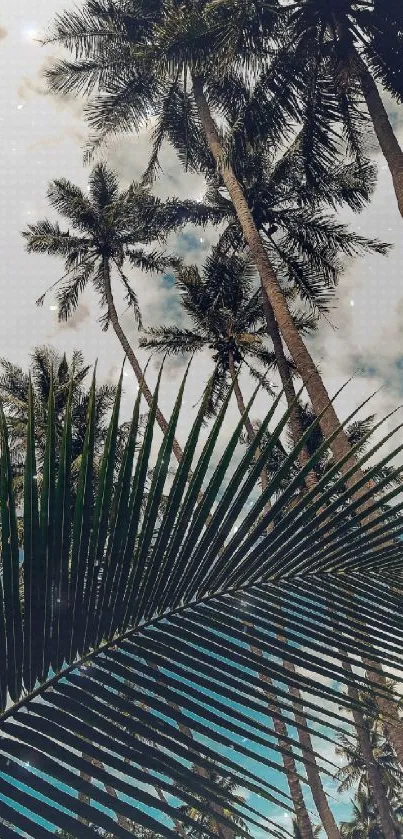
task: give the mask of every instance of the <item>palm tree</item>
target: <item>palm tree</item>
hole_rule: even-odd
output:
[[[127,190],[120,192],[116,175],[102,163],[95,166],[89,177],[89,190],[87,195],[78,187],[63,179],[55,180],[49,187],[48,196],[51,206],[70,221],[74,232],[60,229],[59,224],[44,220],[30,226],[23,232],[29,252],[61,256],[65,263],[65,273],[55,285],[62,284],[57,296],[59,320],[67,320],[78,306],[80,295],[91,281],[99,297],[103,313],[100,319],[104,331],[111,323],[121,345],[129,360],[147,404],[151,405],[152,397],[137,358],[120,324],[113,297],[112,282],[114,273],[123,286],[127,308],[132,312],[137,325],[141,326],[141,315],[137,296],[123,270],[125,263],[145,271],[165,271],[178,264],[178,259],[167,257],[158,250],[148,250],[141,246],[163,239],[168,233],[187,220],[204,222],[215,215],[192,202],[169,201],[164,204],[143,188],[133,183]],[[158,407],[157,420],[163,434],[167,429],[167,422]],[[175,439],[174,452],[178,460],[182,457],[182,451]],[[41,295],[38,302],[42,303],[45,295]]]
[[[295,325],[264,243],[254,221],[247,199],[224,147],[212,110],[219,114],[221,105],[232,96],[240,76],[236,73],[241,64],[241,77],[248,58],[248,32],[237,54],[229,53],[224,77],[225,49],[216,50],[216,39],[204,14],[206,2],[181,2],[177,0],[161,0],[150,7],[148,0],[142,0],[134,5],[117,1],[106,4],[90,0],[81,12],[58,15],[50,40],[66,47],[75,54],[75,59],[58,61],[47,74],[51,88],[58,93],[88,92],[97,89],[98,95],[93,96],[87,110],[91,126],[103,137],[109,132],[135,129],[152,114],[158,117],[157,140],[175,137],[175,128],[169,120],[178,100],[182,100],[184,113],[195,111],[205,137],[209,154],[213,159],[233,204],[244,237],[261,279],[268,332],[274,344],[276,340],[276,320],[292,359],[305,385],[325,436],[330,438],[334,457],[339,461],[348,485],[352,487],[349,469],[355,460],[318,370]],[[262,107],[261,116],[267,135],[276,105],[274,96],[269,114]],[[260,17],[256,27],[255,16],[246,14],[244,28],[252,25],[254,32],[263,32]],[[354,489],[358,497],[363,497],[369,488],[365,483]],[[298,110],[292,102],[287,112],[298,120]],[[272,8],[263,10],[262,15],[274,20]],[[191,148],[193,137],[189,134],[187,148]]]
[[[200,810],[195,806],[184,805],[181,809],[182,813],[191,817],[194,823],[185,831],[185,835],[192,839],[208,839],[212,835],[216,835],[220,836],[220,825],[217,821],[216,816],[213,810],[209,811],[209,800],[200,798],[201,802],[203,806]],[[231,833],[234,838],[240,836],[251,835],[247,824],[242,816],[235,815],[230,810],[226,811],[225,804],[225,798],[228,793],[233,794],[237,792],[234,780],[226,778],[217,768],[213,763],[206,770],[210,781],[221,791],[221,795],[224,800],[222,810],[232,824],[232,831]],[[193,765],[193,771],[197,772],[197,767]],[[242,802],[242,797],[238,794],[238,799]]]
[[[33,399],[30,390],[24,494],[23,602],[19,598],[16,517],[6,420],[0,410],[2,569],[0,596],[1,797],[4,839],[19,833],[54,835],[55,828],[89,839],[95,828],[123,837],[125,833],[118,820],[121,816],[169,839],[179,811],[184,829],[198,829],[188,807],[209,816],[212,808],[224,834],[239,816],[252,825],[264,825],[276,839],[288,835],[271,816],[292,808],[276,775],[283,772],[257,672],[262,672],[276,682],[278,707],[287,715],[290,709],[281,659],[285,656],[297,666],[291,681],[304,693],[307,717],[321,739],[335,741],[340,722],[334,702],[350,710],[353,704],[343,688],[349,684],[322,601],[332,595],[336,613],[345,624],[351,622],[349,585],[358,590],[371,638],[382,618],[378,649],[388,670],[401,667],[400,634],[401,593],[390,592],[390,582],[398,584],[395,557],[381,543],[374,551],[372,534],[360,526],[363,515],[351,499],[345,526],[352,536],[361,534],[354,561],[342,555],[327,568],[329,540],[337,523],[334,517],[326,530],[316,528],[316,503],[305,493],[287,520],[276,516],[304,480],[291,474],[296,452],[289,459],[290,479],[283,493],[276,476],[259,499],[253,501],[255,481],[287,421],[285,414],[265,444],[263,438],[279,404],[276,399],[235,471],[226,479],[243,423],[241,418],[215,467],[211,462],[227,410],[223,404],[188,481],[208,400],[208,392],[194,422],[159,524],[154,517],[164,490],[185,380],[157,456],[145,511],[141,505],[152,446],[158,388],[154,396],[140,451],[135,454],[140,398],[136,403],[118,482],[112,489],[122,381],[121,375],[103,454],[99,480],[93,500],[95,379],[92,384],[87,428],[72,526],[70,522],[71,398],[65,417],[61,458],[56,476],[54,453],[54,394],[51,386],[40,506],[37,493]],[[286,597],[287,635],[293,642],[279,649],[272,606],[281,590]],[[242,802],[227,789],[223,813],[222,792],[208,773],[213,761],[219,773],[254,795]],[[253,655],[244,639],[245,613],[251,618],[264,658]],[[299,571],[299,559],[307,551],[322,558],[314,573]],[[365,642],[344,630],[344,651],[353,658]],[[260,517],[267,498],[276,497],[275,505]],[[379,501],[377,509],[387,529],[388,520]],[[359,680],[363,689],[370,684],[364,674]],[[95,778],[92,785],[79,772]],[[157,786],[164,792],[165,801],[158,797]],[[258,798],[266,815],[254,805]],[[306,615],[315,615],[314,627]]]
[[[353,733],[341,735],[340,743],[335,752],[346,759],[338,772],[339,792],[344,791],[354,786],[359,794],[371,801],[375,812],[375,819],[383,830],[382,836],[389,834],[384,826],[384,817],[385,807],[382,800],[379,804],[378,790],[383,790],[394,824],[394,833],[398,832],[397,821],[403,814],[401,803],[403,786],[403,774],[394,752],[385,736],[374,696],[370,693],[357,690],[356,695],[361,707],[360,728]],[[372,776],[375,765],[378,778],[377,788],[374,789]],[[368,762],[365,751],[370,751],[372,767],[368,772]],[[363,740],[363,728],[365,740]]]
[[[214,412],[225,396],[228,376],[233,384],[238,406],[241,416],[245,416],[245,404],[237,376],[237,370],[245,361],[253,376],[264,380],[263,375],[250,365],[250,360],[262,362],[268,368],[274,365],[276,360],[261,343],[265,332],[262,326],[263,314],[260,289],[252,295],[252,285],[254,270],[247,259],[222,254],[217,247],[206,260],[201,277],[196,267],[181,270],[176,286],[181,292],[183,308],[192,321],[193,329],[181,329],[177,327],[162,327],[146,330],[145,337],[140,338],[140,345],[167,353],[193,352],[208,348],[212,350],[216,366],[213,378],[214,384],[210,398]],[[273,721],[279,743],[283,750],[283,759],[294,807],[303,831],[303,839],[314,839],[309,815],[305,806],[294,758],[287,744],[288,735],[285,723],[274,714]],[[338,830],[328,807],[323,821],[331,823],[329,837],[339,837]],[[253,443],[255,435],[253,424],[249,417],[244,417],[248,443]],[[276,707],[273,691],[268,688],[266,676],[265,687],[270,707]],[[311,764],[315,762],[312,745],[306,763],[312,780]],[[262,490],[267,487],[268,481],[266,468],[262,472]],[[308,327],[310,323],[299,318],[299,328]],[[326,796],[323,791],[314,797],[322,803]],[[310,735],[304,732],[305,744]],[[258,649],[251,648],[257,656]]]
[[[202,279],[196,268],[182,271],[177,284],[182,293],[182,300],[185,311],[192,319],[195,328],[162,327],[146,331],[146,336],[140,339],[141,345],[166,353],[193,352],[209,347],[215,352],[216,368],[214,382],[217,387],[213,394],[217,403],[219,395],[223,399],[228,373],[235,384],[235,391],[241,416],[245,411],[245,405],[236,375],[235,364],[241,364],[250,349],[253,358],[256,341],[261,354],[261,328],[257,327],[262,318],[262,309],[259,299],[260,295],[253,295],[251,307],[250,288],[251,277],[245,275],[245,267],[249,268],[248,263],[238,257],[223,256],[216,248],[205,264]],[[323,789],[299,692],[294,686],[291,691],[304,760],[315,802],[329,837],[339,837],[340,835]],[[309,817],[303,802],[303,798],[292,754],[285,753],[283,757],[294,805],[305,836],[312,836]],[[319,427],[314,425],[315,418],[307,406],[300,406],[300,422],[304,432],[312,427],[313,431],[306,441],[307,458],[312,457],[324,442]],[[353,424],[347,432],[352,445],[358,445],[361,441],[364,449],[373,418]],[[327,456],[327,452],[322,450],[322,455],[315,465],[316,481],[335,464]],[[262,488],[267,487],[267,470],[275,474],[279,465],[278,458],[272,459],[262,473]],[[282,721],[274,718],[274,724],[281,743],[287,742],[287,728]],[[248,442],[253,442],[255,431],[249,418],[246,425]],[[265,349],[264,359],[268,365],[273,364]],[[273,692],[268,690],[269,702],[273,707]],[[282,460],[288,456],[284,450]]]
[[[320,99],[320,87],[326,77],[331,79],[334,91],[335,107],[334,120],[339,119],[343,126],[348,147],[360,156],[362,147],[363,121],[362,104],[364,103],[382,151],[390,171],[400,213],[403,215],[403,153],[393,129],[377,85],[385,89],[400,103],[403,97],[403,76],[401,68],[403,53],[403,16],[400,4],[391,2],[384,6],[377,0],[347,0],[341,3],[336,0],[296,0],[280,13],[285,15],[283,49],[286,62],[287,50],[303,69],[298,78],[300,84],[303,71],[303,88],[304,108],[309,117],[315,119],[315,99]]]
[[[176,326],[146,328],[140,337],[139,346],[169,354],[195,353],[207,349],[211,350],[215,366],[209,408],[214,415],[228,393],[229,382],[233,384],[237,402],[241,415],[245,414],[245,404],[238,380],[237,370],[245,363],[251,375],[273,396],[272,386],[265,376],[269,370],[275,366],[275,355],[264,345],[265,331],[263,324],[263,311],[260,291],[254,287],[255,269],[247,258],[224,254],[219,248],[214,248],[205,261],[201,274],[196,266],[185,266],[177,272],[176,287],[181,295],[181,305],[192,323],[192,328],[180,328]],[[255,434],[251,420],[245,415],[245,427],[249,442],[253,441]],[[263,367],[263,371],[255,367],[255,363]]]
[[[304,162],[299,138],[277,161],[259,139],[246,143],[247,154],[235,157],[234,165],[237,177],[245,193],[254,221],[269,254],[286,297],[292,296],[292,291],[315,316],[326,315],[346,259],[371,250],[384,254],[386,247],[381,242],[358,236],[344,225],[337,222],[327,209],[329,205],[347,204],[355,210],[360,209],[371,194],[375,181],[372,167],[368,165],[359,168],[354,165],[340,166],[322,176],[320,184],[311,185],[304,176]],[[221,245],[238,251],[244,248],[243,234],[231,202],[214,173],[207,171],[209,186],[205,199],[230,220],[220,240]],[[281,380],[290,410],[290,422],[294,443],[302,437],[303,429],[296,405],[296,396],[290,372],[290,365],[285,355],[278,327],[275,323],[271,334]],[[307,462],[307,451],[303,449],[300,456],[301,467]],[[312,484],[312,476],[308,476],[308,489]],[[239,144],[240,138],[230,140]],[[308,330],[300,334],[310,334]]]
[[[384,839],[384,835],[377,821],[373,805],[369,798],[368,793],[361,789],[357,794],[353,806],[353,812],[351,821],[341,823],[342,836],[346,839]]]
[[[14,492],[18,502],[22,502],[23,488],[23,473],[26,444],[30,379],[33,387],[35,418],[37,461],[38,467],[42,469],[45,453],[47,410],[51,379],[52,375],[55,403],[56,431],[56,448],[58,453],[61,445],[70,382],[72,379],[72,472],[77,481],[85,437],[86,421],[90,395],[90,390],[85,388],[84,384],[92,365],[86,365],[81,351],[74,350],[69,361],[65,354],[61,355],[53,348],[45,345],[36,347],[31,354],[31,360],[28,374],[19,366],[4,358],[0,359],[0,365],[3,371],[0,377],[0,397],[8,420],[10,445],[15,473]],[[116,386],[104,385],[96,389],[96,398],[94,441],[95,455],[97,459],[105,443],[107,430],[106,418],[112,408],[116,393]],[[122,445],[125,434],[125,426],[121,430],[119,445]]]

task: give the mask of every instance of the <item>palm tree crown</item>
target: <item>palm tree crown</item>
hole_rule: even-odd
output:
[[[241,256],[223,254],[219,248],[215,248],[205,261],[201,274],[196,266],[183,267],[177,274],[176,286],[180,293],[182,306],[192,323],[192,328],[185,329],[174,326],[164,326],[146,329],[140,337],[140,346],[156,349],[169,354],[194,353],[206,348],[211,349],[215,363],[214,384],[211,394],[210,408],[214,411],[227,394],[231,363],[237,367],[245,362],[252,375],[272,393],[270,384],[260,370],[255,368],[254,363],[262,366],[266,372],[275,365],[275,355],[265,345],[265,332],[260,288],[256,289],[256,272],[248,259]]]
[[[86,365],[81,351],[74,350],[69,361],[64,353],[63,357],[53,348],[49,346],[37,346],[32,353],[29,372],[25,373],[22,368],[4,358],[0,359],[0,364],[3,372],[0,377],[0,395],[9,426],[9,439],[15,474],[14,489],[20,499],[23,488],[23,467],[25,455],[28,418],[30,379],[33,387],[37,457],[37,466],[42,469],[45,452],[45,448],[49,393],[52,379],[55,407],[56,453],[58,457],[62,439],[70,382],[72,382],[71,416],[72,420],[72,475],[78,475],[84,445],[90,394],[90,388],[85,388],[85,380],[92,366]],[[95,454],[97,458],[105,442],[107,430],[106,421],[116,396],[116,387],[111,385],[98,386],[95,395],[95,417],[94,440]],[[122,428],[123,436],[126,428]]]
[[[306,120],[311,126],[305,147],[309,157],[309,137],[315,129],[330,153],[332,142],[332,130],[320,131],[321,104],[330,98],[331,105],[327,104],[327,118],[332,123],[342,122],[347,148],[360,158],[366,146],[364,132],[368,123],[367,113],[372,123],[380,146],[390,170],[400,212],[403,214],[403,153],[394,132],[377,86],[381,85],[399,102],[403,102],[403,15],[401,5],[395,2],[382,3],[376,0],[297,0],[283,11],[285,21],[283,41],[285,62],[289,53],[301,68],[297,85],[301,85]]]
[[[94,167],[89,178],[89,191],[87,195],[78,187],[63,179],[55,180],[49,187],[48,196],[51,206],[72,223],[73,231],[60,229],[59,224],[45,220],[31,225],[23,232],[29,252],[46,253],[64,258],[66,274],[58,282],[64,283],[58,293],[59,319],[67,319],[77,307],[80,295],[91,280],[100,297],[101,306],[106,310],[101,318],[104,330],[108,328],[110,317],[107,304],[103,267],[106,263],[110,270],[115,270],[124,287],[125,299],[137,322],[141,324],[141,315],[136,294],[123,271],[123,263],[148,271],[164,271],[178,261],[166,258],[160,251],[147,251],[143,246],[167,235],[183,218],[177,202],[170,202],[165,213],[163,204],[138,185],[133,184],[126,190],[120,193],[116,175],[102,163]],[[43,295],[38,302],[43,302]]]
[[[234,167],[247,199],[255,223],[284,291],[293,288],[302,302],[316,313],[328,311],[335,287],[348,259],[366,252],[386,253],[389,247],[377,239],[370,239],[356,233],[346,225],[338,221],[328,209],[329,205],[347,204],[358,210],[370,196],[375,183],[373,168],[368,164],[360,171],[354,164],[336,167],[322,178],[320,186],[314,190],[304,177],[304,168],[300,145],[299,140],[277,161],[260,142],[247,145],[248,154],[237,158]],[[210,173],[206,201],[228,218],[228,224],[220,239],[221,246],[237,251],[245,249],[241,228],[228,195],[217,176]]]

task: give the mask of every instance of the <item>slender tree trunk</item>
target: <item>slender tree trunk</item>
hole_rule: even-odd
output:
[[[289,744],[287,742],[288,734],[286,724],[275,715],[272,716],[274,730],[278,740],[279,746],[285,751],[282,751],[282,759],[293,804],[296,818],[299,829],[301,833],[301,839],[314,839],[313,829],[308,811],[305,802],[294,758],[290,752]],[[271,678],[267,674],[259,673],[259,678],[264,684],[264,692],[267,699],[269,710],[273,711],[277,711],[276,701],[276,697]],[[250,645],[251,653],[259,657],[263,656],[261,649]]]
[[[400,213],[403,217],[403,151],[399,144],[394,132],[374,78],[363,60],[353,45],[352,47],[353,55],[366,104],[381,149],[390,171]]]
[[[299,413],[294,386],[291,375],[288,361],[285,355],[281,336],[276,319],[265,289],[262,289],[263,304],[269,336],[272,342],[277,362],[277,368],[279,373],[290,414],[290,428],[294,445],[296,445],[303,435],[303,430]],[[298,462],[301,468],[307,464],[310,458],[306,447],[304,446],[298,456]],[[318,483],[313,472],[309,472],[305,478],[305,484],[308,490],[314,487]]]
[[[302,698],[299,689],[293,685],[289,685],[289,691],[293,701],[293,708],[295,720],[302,751],[304,764],[313,799],[324,829],[329,839],[341,839],[341,835],[331,810],[329,806],[326,794],[323,787],[319,769],[313,749],[312,742],[303,708]],[[285,669],[294,674],[295,668],[292,662],[284,661],[284,665]]]
[[[379,689],[384,690],[386,686],[386,680],[380,663],[373,660],[368,656],[362,660],[366,668],[366,675],[368,679],[372,684],[374,689],[374,697],[378,708],[382,716],[384,734],[392,746],[396,754],[398,761],[403,769],[403,723],[399,716],[395,703],[379,692]],[[369,668],[376,668],[375,672]]]
[[[151,407],[153,396],[146,383],[144,376],[137,358],[120,324],[114,303],[111,287],[109,267],[105,260],[104,265],[104,284],[109,316],[114,330],[123,349],[128,358],[137,379],[141,391],[149,407]],[[164,436],[168,429],[168,422],[157,405],[156,416],[157,422]],[[173,451],[178,462],[182,460],[183,451],[175,437],[172,445]]]
[[[368,727],[363,715],[359,709],[353,708],[352,713],[358,737],[361,754],[362,754],[371,791],[377,810],[380,823],[385,839],[396,839],[396,829],[393,817],[393,813],[383,786],[381,777],[377,763],[372,749]],[[351,684],[348,689],[348,696],[356,703],[360,703],[358,691]],[[350,663],[344,662],[342,667],[349,673],[350,677],[354,675]]]
[[[212,803],[211,806],[213,812],[217,814],[218,818],[215,822],[219,839],[234,839],[234,831],[222,823],[219,817],[224,815],[224,811],[222,807],[216,803]],[[169,694],[166,686],[160,677],[158,666],[154,664],[150,664],[151,669],[155,671],[155,675],[156,681],[162,685],[168,706],[172,708],[176,713],[180,712],[180,707],[175,701],[169,698]],[[191,741],[192,740],[197,751],[197,745],[194,739],[191,729],[185,723],[178,723],[178,727],[180,732]],[[196,771],[200,777],[209,778],[209,772],[205,767],[197,766]]]
[[[330,445],[336,463],[345,456],[351,456],[340,468],[344,475],[352,465],[357,464],[356,458],[351,453],[351,447],[344,430],[340,428],[340,424],[323,382],[312,358],[295,326],[282,291],[254,221],[243,191],[230,165],[226,163],[220,138],[203,91],[203,80],[197,76],[193,76],[193,92],[199,116],[209,148],[214,158],[235,209],[244,237],[259,273],[263,289],[266,293],[282,335],[297,369],[307,390],[315,413],[318,417],[325,411],[320,423],[325,439],[338,432]],[[346,478],[347,487],[352,487],[363,474],[357,465],[355,476]],[[374,488],[368,480],[366,485],[356,490],[355,498],[360,498],[370,488]],[[369,506],[368,502],[363,502],[364,509]],[[374,516],[368,515],[368,519],[372,520]]]
[[[358,742],[363,759],[370,789],[376,806],[383,831],[386,839],[396,839],[396,832],[393,819],[393,815],[382,781],[375,757],[372,748],[367,724],[360,709],[360,700],[358,691],[351,683],[348,687],[348,695],[357,707],[352,707],[352,714],[357,734]],[[335,630],[340,631],[333,605],[329,599],[328,606],[329,613],[334,625]],[[350,663],[343,657],[341,665],[351,679],[355,677]]]
[[[232,352],[230,350],[229,355],[229,368],[230,374],[234,387],[234,391],[236,398],[239,411],[242,417],[244,415],[246,408],[237,376]],[[244,424],[246,431],[248,441],[251,446],[255,438],[255,433],[249,414],[244,419]],[[268,487],[268,479],[267,470],[264,468],[261,473],[261,478],[262,492]],[[256,455],[257,458],[261,455],[258,449]]]
[[[183,826],[177,819],[173,819],[175,830],[182,838],[182,839],[186,839],[186,832]],[[159,800],[163,803],[167,804],[167,799],[162,789],[154,784],[154,787],[157,793]],[[148,712],[150,710],[148,705],[142,701],[141,706],[144,710]],[[143,771],[148,775],[149,771],[146,767],[142,767]],[[140,738],[142,742],[148,743],[144,738]]]

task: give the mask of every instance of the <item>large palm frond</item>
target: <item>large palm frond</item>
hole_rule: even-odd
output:
[[[67,410],[59,469],[55,475],[53,383],[49,395],[48,428],[40,506],[38,500],[32,396],[30,388],[24,499],[23,601],[19,592],[19,559],[6,423],[1,411],[1,498],[3,570],[0,589],[0,694],[2,710],[0,753],[2,816],[12,826],[2,828],[5,839],[22,831],[34,836],[52,836],[56,827],[89,839],[93,834],[89,822],[123,839],[128,833],[116,816],[126,817],[169,838],[175,821],[193,825],[184,805],[211,811],[223,827],[230,827],[228,812],[254,825],[264,823],[271,837],[285,836],[276,819],[277,806],[290,807],[282,782],[282,762],[260,686],[262,672],[275,681],[279,715],[290,723],[291,705],[285,686],[290,680],[304,692],[308,725],[326,742],[347,726],[345,712],[352,702],[342,689],[353,679],[342,666],[344,659],[360,666],[361,655],[383,663],[385,672],[402,666],[400,519],[389,520],[384,497],[377,528],[361,522],[359,506],[346,490],[341,499],[326,505],[328,475],[310,493],[294,495],[304,485],[303,472],[292,474],[302,440],[287,458],[262,495],[255,496],[256,481],[289,418],[286,413],[263,444],[278,404],[277,399],[260,427],[253,442],[229,473],[244,419],[239,422],[218,461],[214,453],[228,403],[227,398],[200,452],[188,484],[208,394],[198,413],[170,488],[162,517],[156,527],[156,515],[166,483],[173,438],[182,399],[183,382],[166,435],[159,450],[144,510],[142,502],[149,466],[158,392],[157,388],[140,450],[135,456],[140,399],[136,403],[114,498],[112,484],[118,428],[121,376],[104,451],[96,495],[93,502],[95,385],[93,381],[73,522],[70,518],[71,412]],[[225,798],[208,772],[212,760],[221,775],[254,793],[247,802],[226,790]],[[365,688],[368,679],[358,670],[353,682]],[[296,672],[284,671],[284,659],[296,664]],[[291,736],[288,743],[298,755],[299,743]],[[332,773],[332,766],[321,758],[321,770]],[[372,498],[373,513],[380,509],[380,501]],[[400,489],[388,498],[399,502]],[[330,598],[337,623],[328,610]],[[289,473],[287,488],[278,491]]]

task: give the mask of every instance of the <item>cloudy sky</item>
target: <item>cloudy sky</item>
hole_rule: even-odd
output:
[[[61,101],[47,94],[41,70],[55,55],[51,47],[42,47],[34,40],[43,34],[55,15],[69,6],[69,0],[17,0],[3,11],[0,26],[1,98],[0,103],[1,141],[1,292],[3,320],[0,331],[0,355],[27,367],[29,354],[36,344],[50,343],[61,351],[82,350],[88,363],[98,358],[100,380],[115,380],[122,360],[121,349],[113,332],[103,334],[97,321],[99,314],[98,303],[91,290],[86,293],[75,316],[66,324],[59,324],[54,309],[55,300],[49,295],[42,310],[35,305],[36,298],[62,274],[58,259],[26,254],[20,233],[28,223],[49,214],[46,198],[47,185],[52,178],[64,176],[85,188],[89,170],[83,167],[82,152],[87,133],[80,100]],[[403,393],[403,290],[401,280],[402,242],[402,222],[396,207],[388,170],[374,149],[379,168],[379,181],[374,200],[369,209],[351,221],[361,233],[379,237],[393,244],[393,250],[388,259],[373,255],[349,265],[340,284],[337,303],[328,323],[324,323],[311,349],[332,394],[352,374],[355,378],[338,400],[339,415],[346,416],[358,402],[380,387],[370,409],[381,414],[400,403]],[[179,318],[178,297],[160,278],[133,274],[132,279],[139,296],[145,324],[156,324]],[[111,145],[106,153],[109,164],[117,171],[123,186],[141,175],[149,148],[149,134],[145,132],[138,137],[122,137]],[[163,156],[164,170],[155,190],[162,195],[198,196],[202,193],[203,181],[182,171],[170,149]],[[201,261],[215,237],[212,233],[188,229],[171,243],[189,261]],[[192,405],[199,399],[203,381],[212,367],[207,355],[198,361],[197,375],[191,378],[188,402]],[[164,379],[163,406],[168,412],[182,369],[181,365],[171,364]],[[128,371],[125,390],[124,412],[129,413],[135,391],[134,376]],[[137,343],[137,332],[131,316],[123,315],[122,322],[133,345]],[[403,137],[403,112],[391,104],[393,120]],[[179,430],[183,440],[192,412],[187,410]],[[124,307],[117,291],[118,310],[123,313]],[[150,369],[150,383],[155,382],[156,369]],[[247,393],[251,388],[246,378],[242,385]],[[146,355],[140,352],[140,358],[145,363]]]

